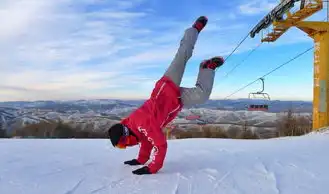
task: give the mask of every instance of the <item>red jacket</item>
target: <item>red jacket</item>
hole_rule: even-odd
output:
[[[139,153],[137,160],[144,165],[148,161],[151,154],[152,148],[154,148],[154,155],[151,162],[148,166],[150,169],[151,173],[155,173],[161,169],[166,155],[167,149],[167,141],[165,135],[162,130],[165,126],[175,118],[182,108],[182,105],[180,97],[180,91],[178,86],[167,77],[163,76],[156,84],[149,99],[145,101],[143,105],[133,112],[128,117],[120,122],[125,125],[135,133],[141,145]]]

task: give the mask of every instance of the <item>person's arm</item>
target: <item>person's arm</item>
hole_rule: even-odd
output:
[[[137,160],[140,164],[144,164],[149,160],[153,146],[152,146],[151,142],[150,142],[146,140],[142,141],[141,140],[141,145],[138,156]]]
[[[157,173],[163,166],[163,165],[167,150],[167,143],[166,143],[159,145],[155,145],[154,148],[154,155],[153,155],[151,163],[147,166],[152,174]]]
[[[154,149],[154,151],[151,162],[148,165],[134,171],[132,172],[135,174],[153,174],[158,172],[163,166],[163,165],[167,150],[167,143],[165,135],[163,134],[161,130],[155,130],[157,131],[150,130],[147,134],[147,141],[151,144]]]

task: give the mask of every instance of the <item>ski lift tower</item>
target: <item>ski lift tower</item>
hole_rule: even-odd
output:
[[[314,58],[314,75],[313,98],[313,131],[329,125],[329,89],[328,85],[329,81],[329,22],[319,21],[302,21],[317,12],[323,8],[323,1],[321,0],[281,0],[281,3],[277,6],[262,20],[255,26],[250,33],[251,38],[255,38],[253,37],[262,30],[273,24],[273,28],[271,32],[266,35],[261,41],[264,42],[274,42],[290,28],[292,27],[296,27],[303,31],[314,40],[315,45]],[[294,5],[297,1],[301,1],[300,8],[295,12],[293,13],[289,10],[295,6]],[[284,19],[284,14],[287,17]]]

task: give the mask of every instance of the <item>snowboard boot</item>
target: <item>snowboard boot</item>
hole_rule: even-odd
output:
[[[208,20],[207,17],[203,16],[200,16],[194,23],[192,27],[196,29],[197,29],[198,33],[199,32],[206,26]]]
[[[210,69],[214,70],[219,67],[223,65],[224,63],[224,59],[222,57],[218,56],[216,57],[214,57],[210,59],[206,60],[201,63],[201,67],[204,69]]]

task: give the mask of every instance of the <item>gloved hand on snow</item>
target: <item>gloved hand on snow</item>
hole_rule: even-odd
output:
[[[132,160],[126,161],[123,163],[129,165],[133,166],[137,165],[141,165],[142,164],[137,161],[139,160],[134,159]]]
[[[150,172],[148,167],[146,166],[143,167],[136,170],[132,171],[133,174],[140,175],[147,174],[151,174],[151,172]]]

